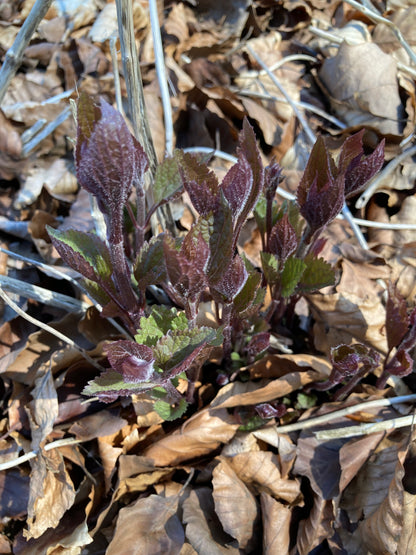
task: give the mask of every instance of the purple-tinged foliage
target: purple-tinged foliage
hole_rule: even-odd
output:
[[[286,406],[282,404],[274,403],[262,403],[254,406],[255,410],[260,417],[264,419],[280,418],[286,414],[287,410]]]
[[[126,383],[140,383],[150,380],[154,371],[154,358],[152,349],[144,345],[140,345],[132,341],[126,340],[119,340],[108,345],[105,349],[110,363],[113,369],[120,373]]]
[[[277,256],[283,263],[289,256],[295,252],[298,246],[298,241],[296,233],[288,218],[287,212],[273,227],[271,230],[268,241],[268,251]]]
[[[282,175],[282,169],[280,165],[273,159],[269,165],[265,168],[264,183],[264,191],[266,199],[274,199],[277,189],[279,185],[283,180]]]
[[[252,337],[249,342],[245,347],[245,351],[247,354],[247,363],[249,364],[254,361],[257,356],[265,351],[269,348],[270,344],[270,332],[259,332]]]
[[[242,259],[239,255],[236,255],[222,276],[221,280],[214,285],[216,286],[211,288],[212,294],[214,299],[220,301],[220,302],[231,303],[244,287],[248,277],[248,273]]]
[[[208,166],[199,161],[196,156],[188,153],[182,153],[182,156],[179,170],[181,175],[184,187],[189,196],[194,207],[201,216],[206,216],[217,210],[220,202],[220,190],[217,178],[212,170],[209,170]]]
[[[107,227],[107,236],[109,243],[119,244],[122,240],[123,226],[123,212],[133,187],[137,183],[142,182],[144,173],[148,166],[148,159],[143,149],[130,132],[121,114],[105,101],[101,99],[100,106],[95,106],[92,99],[82,93],[78,105],[79,110],[76,153],[75,157],[77,176],[81,186],[96,197],[99,209],[103,213]]]
[[[345,200],[360,191],[365,185],[379,170],[382,166],[384,158],[384,140],[379,144],[372,154],[367,157],[363,156],[362,139],[363,131],[348,138],[341,149],[337,167],[327,148],[324,139],[318,138],[313,148],[297,191],[297,200],[300,207],[300,211],[308,223],[310,228],[308,236],[309,240],[317,231],[326,227],[338,214],[341,210]]]
[[[386,331],[388,347],[389,351],[398,346],[403,339],[409,328],[410,320],[407,310],[407,305],[405,300],[394,285],[389,284],[388,293],[388,297],[386,305]]]
[[[416,307],[409,314],[405,300],[394,285],[389,284],[388,293],[388,298],[386,306],[386,331],[388,347],[389,351],[384,364],[384,371],[377,383],[378,387],[383,387],[390,374],[402,377],[407,376],[413,371],[414,363],[409,351],[412,351],[416,346]]]
[[[110,279],[113,270],[109,251],[105,243],[95,235],[71,229],[64,231],[56,230],[48,226],[47,229],[54,246],[66,264],[74,269],[87,279],[98,283]]]
[[[359,343],[351,345],[342,344],[331,349],[331,353],[330,357],[332,364],[332,370],[330,375],[326,381],[312,384],[308,388],[324,391],[344,382],[348,382],[337,392],[336,396],[339,397],[351,391],[356,384],[366,375],[370,372],[375,370],[380,365],[380,354],[373,349]]]
[[[345,198],[348,198],[360,192],[368,181],[382,168],[384,161],[384,148],[385,140],[383,139],[375,149],[371,155],[364,156],[362,141],[364,130],[361,131],[347,138],[342,146],[339,158],[338,167],[338,172],[345,175]]]

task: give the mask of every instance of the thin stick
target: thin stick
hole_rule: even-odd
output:
[[[43,19],[52,3],[52,0],[36,0],[34,5],[18,34],[13,44],[6,53],[4,61],[0,71],[0,104],[2,103],[7,90],[10,83],[21,63],[23,58],[24,51],[28,45],[32,36],[36,30],[39,24]]]
[[[6,470],[20,465],[34,458],[38,455],[39,451],[31,451],[21,456],[6,462],[0,464],[0,471]],[[89,441],[84,439],[68,438],[63,438],[47,444],[43,448],[44,451],[50,451],[50,450],[69,445],[74,445]]]
[[[19,295],[26,298],[30,298],[44,304],[67,310],[65,311],[76,313],[83,312],[88,309],[91,305],[87,303],[66,295],[62,294],[12,278],[4,275],[0,275],[0,286],[5,290]]]
[[[408,395],[398,396],[390,398],[378,399],[371,401],[362,402],[342,409],[333,411],[323,415],[305,420],[299,421],[295,423],[276,427],[275,429],[278,434],[288,433],[305,429],[309,429],[332,421],[345,416],[376,407],[390,406],[395,404],[408,403],[416,401],[416,394],[412,394]],[[372,426],[375,423],[371,423]],[[354,426],[355,429],[358,426]]]
[[[155,150],[147,118],[141,74],[134,34],[132,4],[131,0],[116,0],[118,27],[122,57],[124,78],[126,82],[130,115],[133,127],[133,131],[136,138],[143,146],[149,158],[149,162],[151,174],[154,175],[157,163]]]
[[[149,8],[154,50],[156,70],[159,84],[163,108],[165,128],[165,148],[168,155],[171,155],[173,150],[173,122],[172,111],[169,92],[166,76],[166,69],[164,61],[164,56],[160,31],[160,27],[157,10],[157,4],[156,0],[149,0]]]
[[[0,297],[19,315],[28,321],[32,323],[38,327],[50,333],[79,352],[83,358],[96,368],[103,372],[104,368],[97,363],[94,359],[92,359],[84,349],[76,344],[74,341],[57,330],[53,328],[31,316],[25,313],[4,291],[0,285]]]
[[[329,440],[337,438],[347,438],[357,436],[361,436],[383,431],[411,426],[415,423],[415,414],[406,416],[392,419],[380,422],[372,423],[365,423],[355,426],[349,426],[337,429],[315,432],[315,435],[318,440]]]
[[[69,106],[66,106],[62,112],[52,121],[48,123],[43,127],[41,131],[36,134],[31,140],[26,142],[23,147],[21,154],[21,158],[27,157],[38,145],[42,141],[52,133],[54,132],[56,128],[64,122],[71,114],[71,110]]]
[[[347,125],[342,122],[338,119],[317,107],[309,103],[305,102],[292,100],[293,104],[300,108],[305,110],[316,114],[329,121],[341,129],[346,129]],[[272,100],[277,102],[288,103],[287,99],[283,97],[272,95],[267,92],[264,93],[256,91],[251,91],[247,89],[240,89],[237,87],[230,87],[230,90],[241,96],[254,97],[260,98],[266,100]]]

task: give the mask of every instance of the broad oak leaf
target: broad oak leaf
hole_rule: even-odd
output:
[[[113,369],[118,372],[123,376],[123,380],[127,383],[137,383],[146,382],[150,380],[154,372],[154,364],[155,360],[152,349],[145,345],[141,345],[129,340],[119,340],[108,345],[105,349],[108,359]]]
[[[81,186],[96,197],[98,206],[104,216],[107,228],[107,236],[109,243],[118,244],[122,242],[123,224],[123,211],[134,185],[137,187],[143,184],[144,174],[148,166],[147,156],[141,146],[130,132],[121,114],[105,101],[101,100],[98,107],[86,94],[81,94],[78,104],[78,117],[77,140],[75,155],[77,176]]]

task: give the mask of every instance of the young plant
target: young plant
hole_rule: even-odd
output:
[[[121,115],[103,100],[98,104],[83,93],[78,102],[77,139],[75,153],[77,175],[81,186],[94,195],[105,220],[107,233],[105,242],[92,233],[49,229],[51,240],[65,262],[77,270],[83,277],[85,286],[93,298],[103,306],[103,316],[119,317],[136,340],[117,340],[105,348],[111,368],[88,384],[83,392],[109,402],[121,396],[145,391],[156,400],[155,409],[166,419],[179,417],[192,399],[193,386],[213,347],[223,346],[223,369],[231,369],[232,352],[238,353],[250,362],[267,349],[275,325],[300,296],[334,282],[334,273],[330,265],[318,256],[323,244],[318,236],[340,211],[347,195],[355,194],[381,166],[383,159],[383,145],[378,146],[371,156],[363,157],[362,132],[346,140],[336,165],[323,140],[319,139],[313,150],[298,191],[297,202],[277,206],[275,195],[281,171],[275,162],[264,171],[253,130],[245,119],[240,136],[238,161],[228,172],[221,183],[209,168],[195,156],[178,151],[158,165],[151,191],[145,191],[144,178],[148,165],[147,157],[140,145],[130,133]],[[150,219],[158,207],[181,194],[185,189],[198,215],[190,230],[178,239],[166,231],[149,238]],[[263,242],[262,269],[255,268],[238,248],[239,235],[248,217],[254,211]],[[215,305],[218,329],[197,325],[201,300],[211,300]],[[162,289],[167,299],[166,305],[147,306],[146,293],[150,286]],[[266,310],[263,304],[267,286],[274,302]],[[187,391],[183,394],[180,385],[187,382]]]

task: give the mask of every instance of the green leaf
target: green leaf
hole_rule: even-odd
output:
[[[291,296],[294,292],[305,270],[306,266],[305,262],[303,260],[293,257],[289,257],[286,262],[282,272],[280,276],[281,288],[281,295],[286,298]]]
[[[52,242],[66,264],[78,271],[82,275],[90,280],[98,282],[102,280],[107,281],[110,277],[113,270],[108,249],[104,242],[95,235],[71,229],[64,231],[60,231],[47,226],[47,230],[52,240]]]
[[[89,382],[82,392],[83,395],[93,396],[97,396],[104,401],[113,401],[119,396],[125,396],[146,391],[158,385],[150,382],[132,383],[128,383],[123,380],[123,377],[120,373],[113,370],[109,370],[104,372],[93,380]]]
[[[137,286],[141,291],[145,291],[146,287],[162,283],[167,277],[164,256],[163,240],[163,235],[159,235],[159,236],[151,238],[149,242],[145,242],[138,255],[134,267],[134,276],[137,281]]]
[[[277,258],[274,254],[261,251],[260,254],[262,265],[263,272],[268,284],[272,285],[278,281],[279,277],[279,262]]]
[[[207,327],[195,327],[195,328],[183,330],[178,329],[171,331],[157,342],[153,349],[156,364],[165,371],[176,369],[183,364],[186,358],[189,365],[192,361],[188,357],[197,356],[201,348],[217,340],[217,330]],[[181,368],[178,373],[187,369]]]
[[[259,198],[253,212],[256,223],[259,230],[263,236],[266,232],[266,220],[267,202],[265,197],[263,193],[262,193]]]
[[[303,293],[308,293],[322,288],[329,285],[333,285],[335,282],[335,274],[331,265],[322,258],[317,258],[310,254],[305,257],[304,261],[306,265],[306,269],[302,275],[298,287],[298,292]]]
[[[186,399],[181,399],[177,405],[172,405],[162,400],[159,400],[154,403],[154,409],[157,414],[165,421],[172,421],[177,419],[181,417],[185,412],[188,406]]]
[[[189,323],[184,312],[178,312],[176,308],[171,308],[161,305],[153,305],[151,314],[147,317],[142,317],[140,321],[140,328],[135,336],[135,340],[140,344],[143,344],[149,346],[155,346],[159,339],[165,336],[170,330],[175,331],[179,330],[186,331],[189,327]]]
[[[256,298],[258,290],[260,286],[261,280],[261,276],[260,272],[254,270],[248,277],[242,289],[235,298],[233,302],[235,311],[239,313],[242,312],[251,306]]]
[[[168,201],[173,196],[181,190],[183,186],[182,178],[178,166],[178,151],[175,151],[174,156],[172,157],[165,158],[161,164],[157,166],[154,182],[152,190],[155,204],[158,204],[164,201]]]
[[[295,404],[295,408],[301,410],[302,408],[302,410],[315,407],[317,403],[317,395],[314,393],[307,394],[303,393],[298,393],[297,396],[297,400]]]

